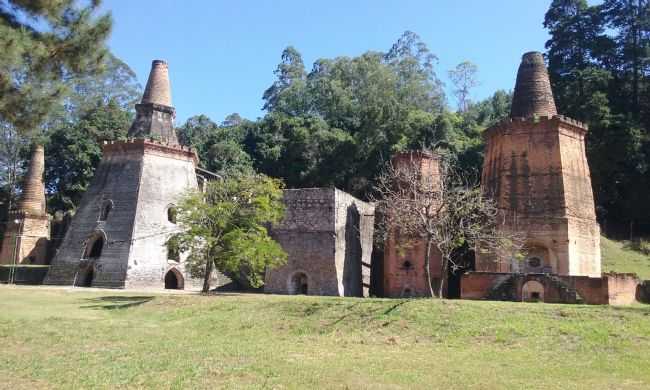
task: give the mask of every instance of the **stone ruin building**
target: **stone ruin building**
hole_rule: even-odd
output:
[[[424,242],[417,241],[407,246],[397,230],[391,230],[384,245],[383,272],[383,295],[387,297],[426,297],[430,295],[425,272],[425,258],[426,246]],[[417,167],[421,176],[431,180],[434,185],[440,181],[439,156],[434,153],[421,151],[411,151],[398,154],[392,158],[392,164],[395,169],[408,166]],[[430,272],[434,289],[441,284],[441,255],[434,247],[430,256]]]
[[[524,233],[526,259],[522,261],[478,253],[476,257],[476,272],[465,274],[462,280],[462,298],[472,298],[541,300],[552,302],[583,300],[589,303],[604,303],[633,299],[637,279],[630,275],[601,275],[600,230],[596,219],[590,174],[585,151],[585,136],[588,130],[585,124],[557,114],[548,74],[541,53],[532,52],[524,54],[518,71],[512,104],[510,118],[485,131],[486,151],[482,174],[482,185],[485,193],[494,199],[503,215],[502,229]]]
[[[541,53],[525,53],[518,72],[510,118],[485,131],[486,153],[482,175],[483,192],[494,199],[503,215],[502,229],[525,234],[525,261],[478,252],[473,270],[456,278],[460,297],[466,299],[525,300],[603,304],[624,304],[633,302],[636,294],[642,301],[650,296],[650,283],[640,284],[634,274],[601,274],[600,237],[584,144],[587,128],[585,124],[557,114],[548,76]],[[161,288],[200,289],[201,281],[191,277],[183,265],[184,255],[167,246],[167,239],[178,230],[175,205],[186,191],[201,188],[204,181],[219,177],[198,167],[198,157],[192,149],[179,145],[174,128],[174,117],[167,63],[157,60],[153,64],[141,103],[136,105],[136,117],[128,133],[129,140],[104,143],[101,162],[90,185],[68,227],[43,283],[47,284],[121,288]],[[428,296],[424,267],[424,243],[402,248],[398,232],[390,232],[383,251],[372,262],[375,207],[335,188],[285,189],[284,194],[286,213],[282,222],[271,229],[271,234],[289,255],[287,265],[265,272],[265,293],[349,296],[368,296],[372,277],[374,292],[389,297]],[[18,207],[11,211],[0,254],[0,264],[47,264],[51,223],[45,208],[43,146],[34,147]],[[406,152],[393,157],[393,165],[417,163],[422,175],[439,181],[439,155],[426,152]],[[430,269],[434,288],[444,277],[450,289],[452,274],[440,275],[441,256],[433,250]],[[231,283],[231,279],[215,271],[212,287]]]
[[[46,211],[45,193],[43,180],[44,168],[44,149],[42,145],[35,145],[32,151],[29,165],[17,207],[9,212],[8,224],[5,233],[0,254],[0,264],[46,264],[48,243],[50,237],[49,226],[49,217]]]
[[[92,181],[81,202],[45,279],[45,284],[122,288],[200,288],[201,281],[192,278],[185,269],[180,253],[166,247],[168,238],[178,230],[175,219],[175,205],[184,193],[198,188],[197,168],[198,156],[190,148],[179,145],[174,128],[175,109],[172,105],[167,63],[155,59],[140,105],[136,105],[136,117],[128,133],[129,140],[108,142],[103,145],[103,156]]]
[[[335,188],[310,188],[308,189],[289,189],[284,191],[285,214],[283,220],[271,230],[271,236],[279,242],[288,255],[287,265],[266,271],[264,291],[269,293],[342,296],[368,296],[370,285],[370,267],[373,241],[374,221],[374,206]]]

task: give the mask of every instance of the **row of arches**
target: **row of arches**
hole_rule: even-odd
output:
[[[75,285],[81,287],[92,287],[95,275],[95,268],[102,254],[106,241],[106,234],[102,231],[96,231],[89,239],[86,244],[86,248],[81,260],[75,281]],[[164,281],[165,289],[184,289],[184,278],[181,272],[177,268],[172,268],[165,273]]]

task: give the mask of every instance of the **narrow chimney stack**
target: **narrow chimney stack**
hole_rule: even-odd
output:
[[[543,55],[538,52],[528,52],[523,55],[518,71],[511,109],[511,117],[515,117],[530,118],[534,116],[546,116],[551,117],[558,114],[555,104],[548,74],[544,61]]]
[[[168,66],[166,62],[162,60],[153,60],[151,69],[141,104],[152,103],[170,107],[172,106],[171,94],[171,90],[169,78]]]
[[[46,214],[45,192],[43,179],[44,169],[44,147],[41,145],[36,145],[33,149],[26,177],[24,182],[21,196],[18,204],[17,211],[36,216],[42,216]]]

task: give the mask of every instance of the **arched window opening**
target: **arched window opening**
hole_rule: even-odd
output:
[[[177,222],[177,209],[176,207],[172,205],[173,206],[169,206],[167,210],[167,217],[168,221],[174,224],[178,223]]]
[[[308,295],[308,280],[307,275],[301,272],[298,272],[293,275],[291,279],[290,284],[289,293],[295,295]]]
[[[403,262],[402,267],[403,268],[407,270],[409,270],[413,268],[413,267],[412,263],[408,260],[407,260]]]
[[[170,269],[166,274],[164,280],[165,285],[165,289],[183,289],[184,285],[183,278],[179,271],[175,269]]]
[[[111,200],[107,200],[103,202],[101,210],[100,215],[99,221],[106,221],[109,215],[113,208],[113,203]]]

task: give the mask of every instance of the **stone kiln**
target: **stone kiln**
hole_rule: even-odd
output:
[[[178,228],[175,223],[175,206],[185,192],[198,188],[196,170],[198,160],[195,151],[178,144],[173,124],[175,111],[172,106],[167,63],[156,59],[153,63],[144,95],[140,104],[136,105],[137,115],[129,131],[130,140],[106,143],[103,147],[103,156],[92,182],[84,196],[49,270],[45,284],[55,284],[121,288],[180,288],[199,287],[200,281],[191,278],[184,268],[179,254],[167,250],[166,241]]]
[[[596,220],[590,173],[585,151],[585,136],[588,130],[586,125],[557,114],[548,76],[541,52],[524,53],[517,77],[510,118],[485,131],[486,151],[482,175],[482,185],[485,193],[494,199],[503,215],[502,229],[525,234],[525,248],[526,258],[522,261],[481,253],[476,255],[476,272],[464,273],[461,283],[461,298],[473,299],[536,300],[548,302],[581,302],[597,304],[626,304],[634,301],[638,277],[628,274],[601,274],[600,230]]]
[[[8,221],[0,254],[0,264],[46,264],[47,247],[49,238],[49,218],[47,214],[43,179],[44,169],[44,148],[40,145],[35,145],[32,151],[30,162],[20,198],[16,208],[10,211]]]
[[[496,201],[504,216],[504,229],[525,233],[528,257],[524,263],[508,259],[482,255],[477,256],[476,271],[550,273],[569,276],[586,276],[599,277],[601,273],[600,242],[600,230],[596,220],[589,168],[585,151],[585,137],[587,126],[575,120],[557,115],[548,77],[541,53],[525,53],[518,74],[512,103],[511,118],[485,131],[486,151],[482,175],[482,184],[485,193]]]

